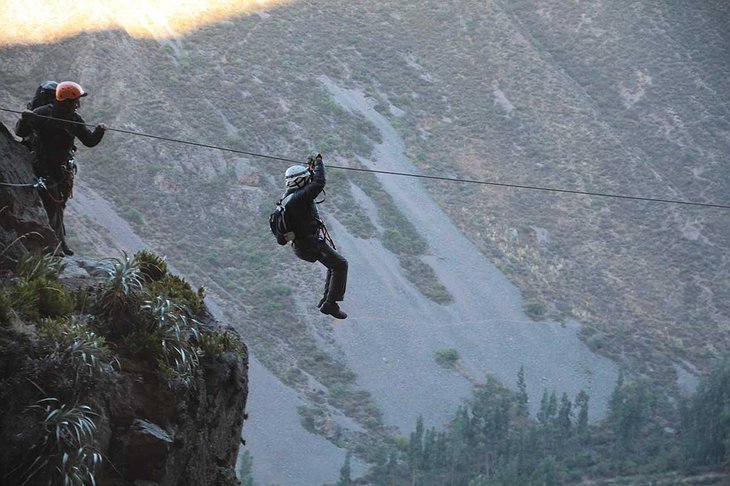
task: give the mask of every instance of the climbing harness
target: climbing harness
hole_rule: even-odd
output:
[[[62,174],[60,179],[49,185],[44,182],[42,186],[38,186],[46,191],[47,197],[57,204],[61,205],[65,205],[67,201],[73,197],[73,188],[75,177],[74,165],[69,164],[74,161],[68,161],[70,162],[61,166],[61,170]],[[56,190],[59,196],[58,199],[52,190]]]
[[[323,238],[325,242],[329,245],[335,250],[337,250],[336,246],[325,224],[320,219],[320,225],[319,236]]]
[[[69,199],[73,198],[73,188],[75,177],[75,164],[69,164],[74,161],[70,161],[62,167],[62,178],[49,185],[45,177],[34,177],[32,183],[14,183],[0,182],[0,186],[19,188],[35,188],[44,190],[49,198],[57,204],[65,204]],[[59,191],[60,199],[56,198],[51,190],[60,187]]]

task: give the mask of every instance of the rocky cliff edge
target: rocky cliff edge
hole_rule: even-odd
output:
[[[52,257],[41,253],[56,243],[40,201],[32,187],[0,186],[0,257],[3,261],[0,277],[0,465],[0,485],[87,484],[165,486],[239,485],[234,473],[248,391],[248,357],[245,345],[233,329],[214,321],[204,303],[204,288],[195,290],[183,279],[169,273],[164,259],[145,251],[132,255],[121,254],[104,261]],[[0,183],[28,183],[32,181],[29,152],[0,124]]]

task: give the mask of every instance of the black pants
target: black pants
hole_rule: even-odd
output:
[[[49,185],[48,189],[39,188],[39,194],[47,214],[49,220],[49,224],[53,230],[59,242],[65,245],[65,236],[66,234],[64,222],[64,213],[66,204],[64,195],[60,192],[56,181],[49,181]]]
[[[337,302],[343,300],[346,289],[348,266],[348,261],[332,248],[324,241],[319,239],[315,247],[304,249],[294,249],[296,256],[303,260],[311,262],[317,261],[321,263],[328,269],[327,274],[324,291],[324,299],[328,302]]]
[[[42,177],[45,181],[45,188],[37,188],[48,217],[50,226],[53,230],[58,240],[65,249],[66,245],[65,239],[66,235],[64,220],[64,213],[67,201],[72,194],[74,179],[74,174],[69,161],[53,161],[36,159],[33,166],[34,174],[38,177]]]

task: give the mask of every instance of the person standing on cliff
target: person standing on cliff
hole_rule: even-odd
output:
[[[282,197],[281,203],[285,208],[287,218],[291,223],[294,236],[292,246],[297,257],[308,262],[321,262],[327,269],[324,294],[318,305],[322,313],[341,319],[347,318],[347,314],[340,309],[338,302],[343,301],[346,288],[348,268],[348,261],[338,253],[323,222],[320,218],[315,200],[324,189],[326,184],[325,167],[320,154],[308,158],[308,167],[297,165],[287,168],[285,178],[287,190]]]
[[[33,171],[36,176],[44,178],[44,187],[39,187],[40,195],[51,225],[60,243],[60,250],[63,255],[73,255],[73,251],[68,246],[65,238],[64,213],[67,200],[72,196],[73,184],[76,171],[74,156],[76,149],[74,142],[76,137],[87,147],[96,146],[102,139],[106,129],[105,124],[98,124],[91,132],[77,111],[80,106],[80,99],[88,94],[79,84],[71,81],[64,81],[57,85],[53,103],[39,107],[33,110],[25,110],[16,126],[15,133],[20,137],[27,137],[32,134]]]

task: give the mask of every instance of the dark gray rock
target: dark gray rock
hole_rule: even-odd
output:
[[[122,356],[120,370],[94,377],[81,374],[67,362],[54,362],[30,325],[22,333],[6,327],[0,327],[0,417],[0,475],[3,485],[12,486],[22,483],[20,475],[6,475],[18,465],[28,463],[28,453],[42,434],[42,421],[39,413],[30,413],[27,407],[46,397],[56,397],[63,403],[89,406],[96,415],[95,448],[105,456],[104,467],[97,476],[98,484],[118,486],[153,484],[160,486],[234,486],[239,484],[234,471],[238,453],[248,391],[247,356],[236,353],[225,353],[215,358],[203,358],[189,386],[171,386],[158,376],[151,361]],[[220,325],[209,321],[208,326]]]
[[[18,142],[4,124],[0,123],[0,256],[0,264],[8,264],[10,259],[15,260],[29,251],[38,252],[48,248],[55,248],[59,242],[48,223],[47,215],[35,188],[31,187],[15,187],[2,184],[32,184],[34,180],[31,164],[31,155],[27,148]]]

